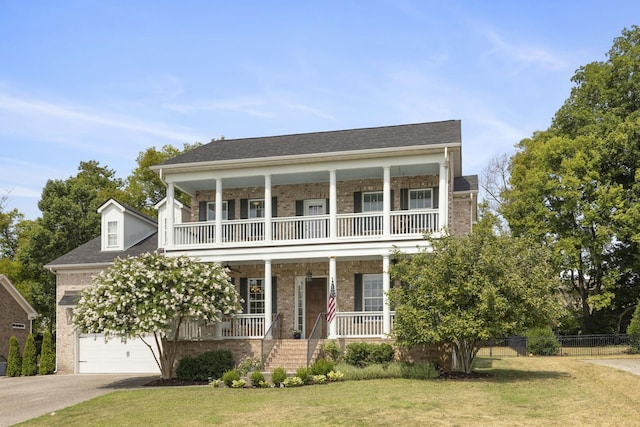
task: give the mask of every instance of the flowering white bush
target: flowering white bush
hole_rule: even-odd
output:
[[[168,335],[172,330],[177,331],[186,318],[198,318],[211,323],[221,321],[222,316],[241,312],[240,299],[224,268],[218,265],[202,263],[184,256],[169,257],[156,253],[147,253],[139,256],[116,260],[112,266],[94,277],[91,287],[85,289],[74,311],[73,323],[81,330],[88,333],[103,333],[105,337],[140,338],[144,335],[154,335],[159,355],[157,359],[163,378],[172,378],[177,335],[169,342]]]

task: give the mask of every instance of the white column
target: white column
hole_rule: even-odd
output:
[[[441,230],[448,228],[448,202],[449,184],[448,173],[449,169],[448,164],[448,158],[445,153],[445,157],[444,161],[440,162],[439,177],[439,225]]]
[[[336,259],[332,255],[329,259],[329,290],[332,283],[334,284],[336,296],[336,315],[333,320],[333,321],[329,323],[329,334],[328,339],[337,339],[337,313],[339,312],[339,308],[337,302],[339,293],[338,286],[337,287],[338,281],[336,275],[337,270],[336,265]]]
[[[265,299],[264,303],[265,311],[265,333],[271,327],[272,323],[272,270],[271,259],[267,259],[265,262],[265,270],[264,283]]]
[[[272,239],[272,207],[271,184],[271,175],[265,175],[265,190],[264,199],[265,213],[264,217],[265,225],[265,241],[270,242]]]
[[[390,288],[390,278],[389,273],[390,259],[389,255],[383,255],[383,332],[386,337],[391,333],[391,321],[389,299],[388,295]]]
[[[337,238],[337,198],[336,175],[336,170],[330,170],[329,204],[330,219],[329,220],[329,236],[332,240]]]
[[[390,235],[391,225],[390,227],[391,221],[390,215],[391,209],[391,186],[390,171],[390,167],[386,166],[388,167],[384,167],[383,190],[383,235],[388,237]]]
[[[166,199],[167,207],[166,242],[166,247],[174,247],[174,235],[175,213],[174,207],[175,203],[175,188],[173,183],[168,183],[167,190],[167,201]]]
[[[220,244],[222,243],[222,235],[223,237],[222,228],[223,204],[222,195],[222,179],[216,179],[215,207],[215,243]]]

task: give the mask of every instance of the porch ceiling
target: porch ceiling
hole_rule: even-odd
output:
[[[329,182],[329,172],[324,170],[290,174],[271,174],[271,186]],[[336,181],[345,181],[367,179],[383,179],[383,167],[378,167],[336,170]],[[390,168],[391,177],[423,175],[438,175],[440,166],[436,163],[431,164],[423,164],[396,166]],[[263,187],[265,177],[262,175],[228,178],[222,179],[222,185],[223,189],[254,187]],[[193,195],[198,191],[215,189],[215,178],[213,178],[175,182],[176,186],[189,194]]]

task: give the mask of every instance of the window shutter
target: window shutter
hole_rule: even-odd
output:
[[[432,205],[434,209],[438,209],[439,207],[439,189],[438,187],[434,187],[432,193]]]
[[[247,313],[248,305],[248,279],[246,278],[240,278],[240,295],[243,300],[242,305],[241,303],[242,309],[242,313]]]
[[[359,312],[363,310],[362,301],[363,303],[363,275],[360,273],[356,273],[354,276],[354,311]]]
[[[243,219],[247,219],[249,214],[248,209],[248,199],[240,199],[240,218]]]
[[[229,220],[231,220],[235,219],[235,200],[232,199],[227,201],[228,217]]]
[[[272,216],[273,218],[277,217],[277,197],[272,197]]]
[[[296,203],[296,211],[295,215],[298,216],[303,216],[304,214],[304,201],[302,200],[296,200],[295,205]]]
[[[273,276],[275,277],[272,277],[272,314],[277,314],[278,310],[277,309],[277,277]]]
[[[362,211],[362,192],[354,192],[354,213],[361,213]]]
[[[207,203],[206,201],[202,201],[200,202],[199,203],[199,221],[206,221],[207,219]]]
[[[409,208],[409,189],[401,189],[400,192],[400,209],[403,210],[408,210]]]
[[[390,201],[390,210],[393,211],[394,211],[395,200],[394,191],[396,190],[391,190],[390,193],[391,200]]]
[[[330,200],[327,198],[325,202],[326,204],[325,203],[326,210],[326,214],[330,214]]]

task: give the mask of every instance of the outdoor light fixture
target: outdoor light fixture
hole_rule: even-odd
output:
[[[306,274],[306,283],[311,283],[313,278],[311,270],[308,270]]]

